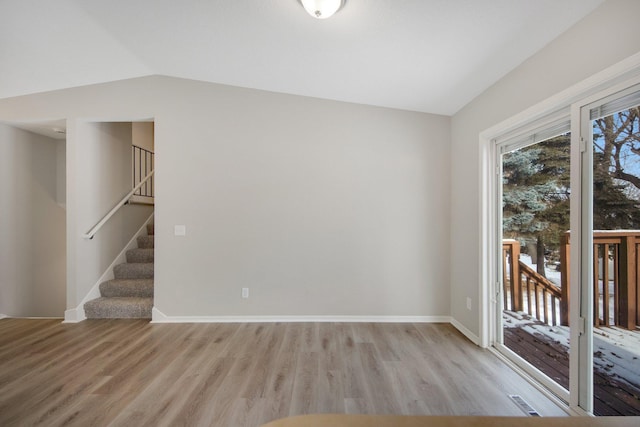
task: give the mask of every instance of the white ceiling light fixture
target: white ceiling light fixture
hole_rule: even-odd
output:
[[[338,11],[344,4],[345,0],[300,0],[303,6],[308,13],[315,18],[320,19],[325,19],[330,17]]]

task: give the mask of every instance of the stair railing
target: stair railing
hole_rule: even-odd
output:
[[[132,187],[136,187],[149,173],[150,171],[154,170],[154,152],[133,144],[132,147]],[[154,197],[154,183],[152,178],[151,180],[147,181],[144,186],[139,187],[134,195],[137,196],[152,198]]]
[[[560,319],[558,314],[561,299],[562,299],[561,289],[556,285],[521,261],[519,261],[519,267],[521,275],[520,282],[521,290],[519,295],[526,296],[527,303],[523,310],[540,321],[554,326],[558,324]],[[550,307],[551,313],[548,312]],[[524,277],[524,282],[521,281]]]
[[[560,313],[562,305],[562,293],[560,288],[520,260],[520,243],[516,240],[506,238],[503,242],[503,284],[504,308],[507,310],[526,313],[534,318],[550,325],[557,325],[561,319]]]
[[[88,239],[92,239],[95,235],[110,218],[123,206],[127,203],[136,192],[152,178],[154,172],[152,169],[146,176],[143,180],[142,180],[125,196],[97,223],[93,228],[83,235],[83,238]]]

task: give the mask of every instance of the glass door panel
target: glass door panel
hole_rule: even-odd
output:
[[[546,382],[550,381],[565,390],[569,390],[569,348],[570,344],[568,286],[568,253],[570,242],[569,228],[570,174],[570,133],[563,134],[504,152],[501,157],[502,177],[501,187],[502,203],[502,280],[501,301],[501,344],[517,355],[519,363],[535,367],[534,373],[541,373]]]
[[[591,285],[593,292],[593,386],[593,411],[595,415],[640,415],[640,322],[638,309],[640,290],[638,286],[640,245],[640,109],[636,106],[605,115],[599,114],[603,107],[591,111],[593,170],[593,209],[592,216],[593,272]]]

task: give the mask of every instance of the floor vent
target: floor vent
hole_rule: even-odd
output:
[[[532,407],[519,395],[509,395],[510,398],[515,402],[517,406],[525,412],[528,416],[538,417],[541,415]]]

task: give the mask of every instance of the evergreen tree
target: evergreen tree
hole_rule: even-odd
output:
[[[544,261],[545,249],[549,246],[557,249],[562,234],[569,229],[569,180],[570,136],[565,134],[507,154],[503,158],[503,231],[506,236],[519,239],[522,245],[535,244],[535,253],[530,254],[536,263],[538,273],[545,276]]]
[[[535,246],[535,253],[530,253],[537,264],[537,273],[544,275],[544,256],[546,250],[558,250],[561,237],[569,228],[570,172],[570,134],[565,134],[503,155],[503,232],[505,237],[518,239],[523,247]],[[594,121],[594,201],[593,230],[622,229],[640,229],[640,127],[640,108],[633,108]]]

